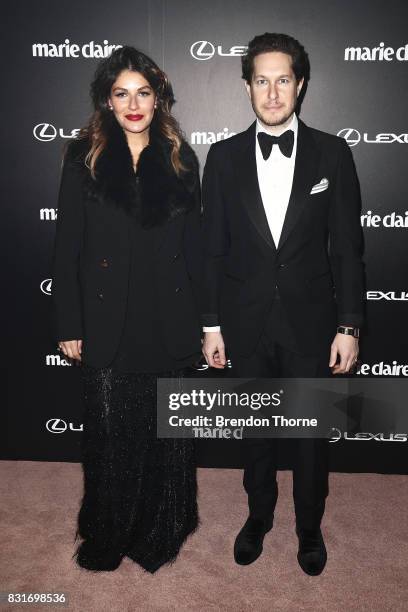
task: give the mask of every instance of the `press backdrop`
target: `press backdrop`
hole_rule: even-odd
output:
[[[62,145],[85,123],[91,111],[88,90],[98,59],[107,55],[115,45],[131,44],[148,53],[169,75],[177,98],[175,113],[203,166],[210,143],[245,129],[254,119],[240,76],[240,58],[248,41],[256,34],[271,31],[290,33],[302,42],[310,55],[311,79],[301,115],[306,124],[344,137],[351,147],[360,178],[363,203],[362,217],[366,246],[367,294],[367,323],[361,345],[362,366],[358,377],[408,376],[407,349],[407,236],[408,232],[407,177],[408,128],[406,123],[408,46],[406,30],[408,11],[406,0],[377,1],[293,0],[233,0],[194,2],[186,0],[50,1],[18,1],[2,6],[2,138],[2,259],[4,276],[2,298],[3,353],[5,378],[3,394],[1,459],[79,460],[82,412],[79,370],[60,356],[51,326],[51,268]],[[407,435],[400,441],[381,435],[381,422],[366,440],[341,439],[331,445],[332,470],[406,473]],[[240,466],[240,443],[200,442],[198,449],[202,466]]]

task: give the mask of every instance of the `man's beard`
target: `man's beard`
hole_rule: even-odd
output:
[[[294,108],[288,110],[281,118],[273,121],[269,120],[265,117],[253,106],[253,109],[258,119],[265,125],[269,127],[275,127],[280,126],[286,123],[292,115],[296,107],[292,107]]]

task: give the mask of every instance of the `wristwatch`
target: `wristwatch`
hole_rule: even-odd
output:
[[[338,326],[337,328],[337,332],[342,334],[349,335],[353,336],[355,338],[359,338],[359,328],[355,327],[345,326]]]

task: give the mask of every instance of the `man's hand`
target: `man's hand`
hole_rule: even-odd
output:
[[[350,370],[356,363],[359,350],[358,339],[352,336],[339,333],[337,333],[332,343],[329,366],[332,370],[332,374],[342,374],[350,371]],[[340,363],[336,364],[338,355],[340,358]]]
[[[209,366],[220,369],[224,368],[226,364],[225,351],[225,346],[221,332],[205,332],[204,336],[204,340],[202,348],[202,352]]]
[[[81,362],[82,344],[82,339],[75,340],[59,341],[59,346],[61,350],[68,358],[77,360]]]

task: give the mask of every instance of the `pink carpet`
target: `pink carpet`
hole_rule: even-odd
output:
[[[0,610],[70,610],[83,612],[214,611],[311,611],[338,612],[363,611],[408,611],[408,477],[370,474],[331,474],[329,496],[322,528],[328,551],[328,563],[321,577],[309,577],[302,572],[296,561],[297,540],[294,530],[291,472],[279,472],[279,498],[274,528],[265,538],[263,555],[252,565],[243,568],[234,563],[232,552],[234,539],[247,516],[245,495],[241,483],[243,474],[237,470],[200,469],[198,473],[201,527],[187,542],[175,564],[150,575],[126,558],[115,572],[91,573],[76,566],[72,559],[75,522],[82,490],[81,464],[1,461],[0,465],[1,479],[1,542],[0,591],[27,592],[66,592],[69,606],[0,604]]]

